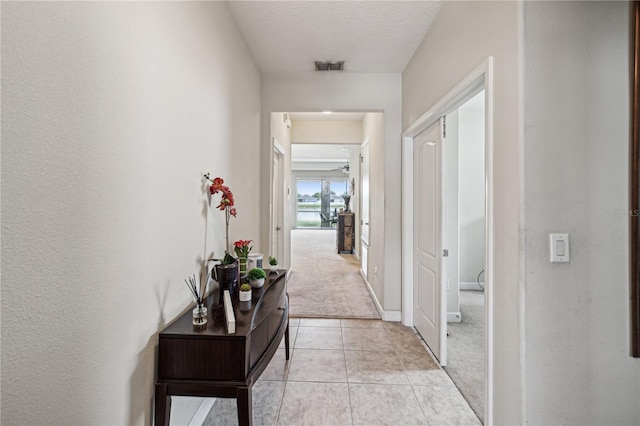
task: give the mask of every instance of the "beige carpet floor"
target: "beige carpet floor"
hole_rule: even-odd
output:
[[[337,254],[336,247],[336,230],[293,230],[291,234],[292,244],[292,275],[287,284],[290,301],[290,316],[308,318],[342,318],[381,319],[359,271],[360,265],[353,255]]]

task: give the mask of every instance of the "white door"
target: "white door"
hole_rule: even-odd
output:
[[[369,238],[369,201],[369,143],[369,137],[367,137],[361,145],[360,189],[361,199],[360,211],[361,215],[360,226],[360,237],[361,243],[360,247],[361,261],[361,270],[365,277],[365,279],[368,275],[368,260]]]
[[[413,272],[414,280],[414,325],[441,364],[446,365],[446,327],[446,311],[441,304],[445,295],[442,289],[441,271],[442,255],[442,194],[441,181],[442,159],[442,124],[440,120],[414,138],[414,210],[413,214],[414,222]],[[443,339],[443,329],[445,334]]]
[[[284,233],[283,229],[284,219],[284,202],[285,198],[284,189],[284,155],[284,151],[279,145],[274,137],[273,168],[272,193],[272,210],[271,214],[272,219],[271,228],[271,250],[270,254],[265,254],[265,258],[263,261],[263,266],[267,260],[267,256],[274,256],[279,260],[280,267],[284,267]]]

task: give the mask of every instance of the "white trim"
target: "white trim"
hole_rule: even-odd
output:
[[[401,275],[402,301],[402,323],[406,326],[413,326],[413,243],[414,245],[413,236],[413,136],[410,137],[403,135],[401,151],[402,157],[402,182],[401,193],[402,205],[401,216],[402,224],[401,228],[402,240],[402,271]]]
[[[203,399],[200,405],[189,423],[189,426],[201,426],[204,422],[208,414],[211,410],[217,398],[203,398]]]
[[[214,405],[216,398],[212,398],[185,396],[172,396],[171,406],[171,414],[170,425],[176,425],[201,426]]]
[[[382,318],[384,319],[384,311],[376,295],[361,268],[359,272],[371,296],[375,306],[377,310],[381,317]]]
[[[281,144],[277,141],[276,137],[273,137],[273,145],[274,151],[283,156],[284,156],[286,151],[285,150]]]
[[[462,321],[461,316],[461,312],[448,312],[447,315],[447,322],[450,323],[458,323]]]
[[[485,424],[493,424],[493,286],[494,260],[493,253],[494,231],[493,136],[493,93],[494,89],[493,76],[493,57],[488,57],[442,98],[405,130],[402,135],[402,323],[408,326],[413,326],[413,139],[443,116],[455,109],[484,88],[485,92],[485,222],[486,231],[485,252],[485,316],[485,374],[486,394],[484,412]]]
[[[376,308],[379,314],[383,321],[396,322],[400,322],[402,317],[402,311],[385,311],[382,307],[377,297],[366,277],[361,269],[359,272],[370,294]]]
[[[360,257],[356,248],[354,244],[354,246],[352,252],[352,254],[357,261],[360,261]]]
[[[487,285],[483,282],[480,286],[477,282],[460,282],[459,285],[459,290],[464,290],[483,291],[483,287]]]
[[[383,320],[389,322],[401,322],[402,315],[402,311],[384,311]]]
[[[485,363],[485,398],[484,417],[486,424],[493,425],[493,351],[494,347],[493,338],[493,313],[494,247],[494,186],[493,171],[494,157],[493,130],[494,116],[493,112],[494,98],[493,63],[493,57],[489,57],[486,64],[485,77],[485,184],[485,233],[486,237],[485,244]]]

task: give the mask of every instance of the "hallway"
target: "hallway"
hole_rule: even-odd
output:
[[[292,247],[292,273],[287,285],[290,301],[291,317],[381,319],[359,271],[360,265],[353,255],[336,253],[336,230],[307,230],[299,229],[291,231]]]
[[[413,330],[400,324],[376,320],[324,319],[290,319],[290,329],[293,349],[290,361],[285,361],[284,346],[280,348],[254,388],[253,405],[253,417],[255,425],[427,425],[480,425],[480,422],[449,377],[433,360],[421,340]],[[221,426],[237,425],[236,399],[218,398],[203,424]]]

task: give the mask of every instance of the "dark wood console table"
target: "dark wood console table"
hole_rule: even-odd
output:
[[[289,310],[285,269],[268,275],[264,287],[253,290],[252,302],[239,302],[237,295],[232,298],[236,322],[236,334],[227,334],[224,310],[217,302],[219,295],[218,291],[213,292],[207,299],[209,314],[206,328],[199,330],[192,325],[192,314],[190,310],[168,325],[159,335],[157,374],[155,393],[155,425],[169,425],[171,402],[171,395],[237,398],[238,418],[240,426],[250,426],[252,422],[252,387],[271,360],[284,336],[285,340],[286,359],[289,360]]]

